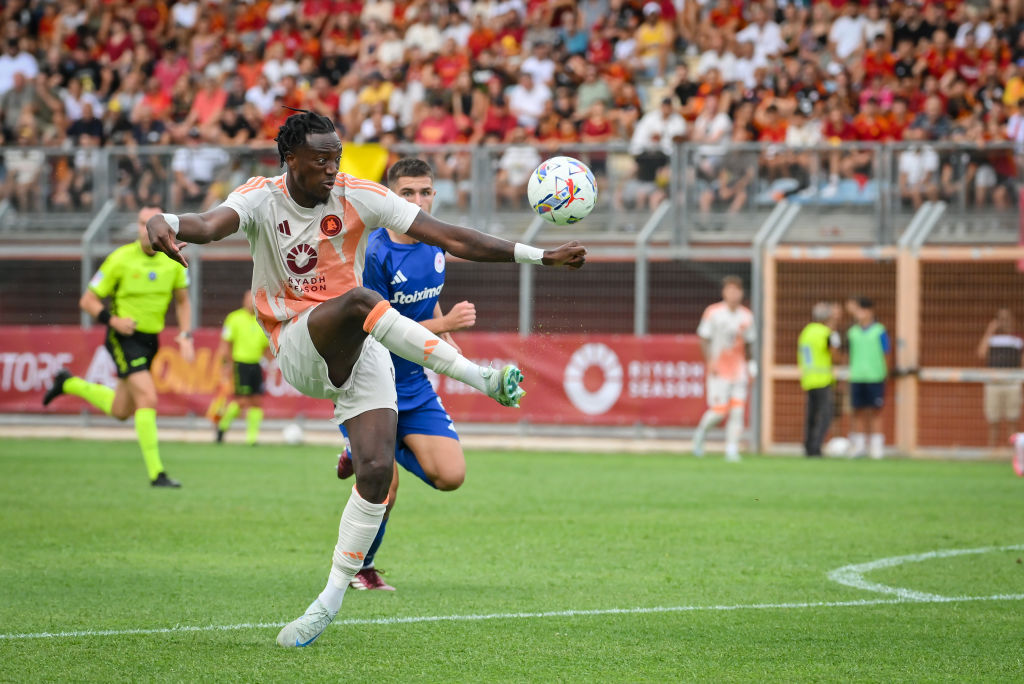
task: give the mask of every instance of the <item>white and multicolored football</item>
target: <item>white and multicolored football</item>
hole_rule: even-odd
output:
[[[598,193],[594,175],[584,163],[574,158],[563,156],[549,158],[541,163],[531,175],[527,187],[528,200],[533,210],[543,218],[557,225],[564,225],[576,223],[590,214],[595,205]]]

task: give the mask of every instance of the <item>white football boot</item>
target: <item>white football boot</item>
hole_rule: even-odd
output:
[[[333,620],[337,613],[330,613],[317,597],[304,614],[284,627],[277,636],[277,642],[280,646],[288,648],[293,647],[306,647],[313,643]]]

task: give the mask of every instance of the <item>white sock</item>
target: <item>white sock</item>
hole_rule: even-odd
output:
[[[482,372],[484,368],[470,361],[457,352],[454,347],[442,340],[416,321],[403,316],[385,302],[381,302],[371,313],[364,325],[365,330],[391,352],[405,359],[460,381],[486,394],[488,390],[487,381]]]
[[[693,445],[695,451],[702,451],[703,445],[707,430],[717,425],[725,415],[712,409],[708,409],[703,415],[694,434]]]
[[[375,504],[367,501],[360,496],[354,486],[352,492],[341,517],[337,544],[334,551],[331,572],[326,586],[319,596],[320,601],[331,613],[335,613],[340,609],[345,592],[352,578],[363,566],[363,559],[378,531],[387,507],[386,503]]]
[[[884,435],[880,433],[874,433],[870,435],[870,453],[872,457],[877,459],[884,457]]]
[[[865,441],[867,436],[863,433],[859,433],[855,432],[850,434],[851,450],[851,455],[859,455],[864,453],[866,444]]]
[[[726,442],[726,454],[738,455],[738,447],[740,436],[742,432],[744,416],[744,406],[733,406],[729,412],[725,428]]]

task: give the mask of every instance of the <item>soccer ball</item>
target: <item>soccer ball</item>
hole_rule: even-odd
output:
[[[597,197],[597,188],[594,175],[586,165],[574,158],[563,156],[549,158],[540,164],[530,176],[527,187],[528,200],[532,209],[543,218],[557,225],[573,224],[585,218],[594,208]]]
[[[302,427],[294,422],[285,426],[282,431],[282,435],[286,443],[290,445],[299,445],[303,443],[304,435]]]
[[[829,456],[839,457],[848,455],[851,446],[850,442],[846,437],[838,436],[829,440],[824,447],[824,453]]]

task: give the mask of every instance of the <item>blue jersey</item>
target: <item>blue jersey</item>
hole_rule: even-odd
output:
[[[443,249],[422,243],[406,244],[393,242],[385,229],[377,228],[368,239],[362,285],[379,293],[401,314],[416,321],[431,319],[444,283],[445,273],[445,257]],[[399,412],[414,408],[437,397],[422,367],[392,354],[395,373]]]

